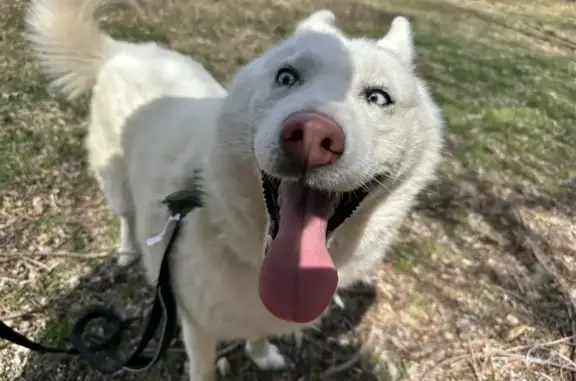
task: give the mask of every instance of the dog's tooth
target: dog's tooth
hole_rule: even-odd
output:
[[[333,298],[334,303],[341,309],[344,310],[345,308],[345,304],[341,297],[336,293]]]
[[[271,235],[267,235],[265,239],[265,253],[266,255],[268,251],[273,242],[273,239]]]

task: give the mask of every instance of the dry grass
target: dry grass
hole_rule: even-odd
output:
[[[152,39],[193,55],[223,81],[228,81],[237,66],[246,62],[290,31],[296,21],[318,7],[328,6],[336,12],[341,26],[350,33],[380,37],[395,13],[414,16],[420,68],[448,117],[448,144],[440,178],[422,198],[386,263],[374,273],[375,291],[356,290],[347,295],[345,312],[336,310],[321,332],[308,332],[300,355],[291,341],[282,342],[283,349],[295,362],[294,368],[282,373],[259,374],[240,352],[230,354],[231,374],[226,379],[324,380],[337,377],[350,380],[387,380],[392,375],[415,381],[572,380],[575,373],[574,354],[576,278],[575,178],[576,142],[575,20],[576,10],[570,3],[552,0],[391,0],[387,1],[287,0],[222,0],[218,1],[150,0],[137,19],[134,12],[114,15],[106,23],[113,35],[139,41]],[[45,90],[46,82],[30,59],[21,37],[23,0],[0,1],[0,125],[0,316],[25,333],[49,343],[65,343],[68,328],[82,309],[96,302],[114,306],[127,315],[142,314],[149,296],[139,273],[114,269],[111,253],[117,238],[116,225],[92,179],[86,174],[83,144],[86,102],[72,105]],[[0,380],[90,380],[108,380],[77,359],[35,355],[0,342]],[[132,380],[180,379],[184,355],[177,349],[147,374],[125,376]],[[350,359],[349,366],[336,375],[325,375],[325,370]]]

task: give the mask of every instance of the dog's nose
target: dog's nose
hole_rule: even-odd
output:
[[[323,115],[312,112],[295,113],[286,119],[281,127],[280,139],[281,147],[288,159],[294,165],[302,168],[303,170],[333,164],[344,151],[345,139],[342,129],[335,121]]]

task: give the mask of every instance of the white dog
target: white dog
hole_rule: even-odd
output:
[[[337,289],[366,278],[380,262],[419,193],[433,177],[441,156],[443,120],[423,81],[413,73],[413,45],[409,20],[397,16],[387,34],[379,40],[346,37],[335,24],[335,15],[324,9],[301,21],[292,35],[239,70],[226,91],[193,59],[153,43],[136,44],[115,40],[100,30],[94,14],[112,0],[34,0],[27,16],[28,38],[43,69],[70,99],[92,90],[88,146],[90,164],[107,200],[121,222],[119,264],[128,264],[141,252],[150,283],[154,283],[162,256],[144,242],[163,230],[169,213],[160,201],[169,194],[189,187],[191,177],[199,171],[205,195],[202,207],[187,216],[171,258],[172,280],[177,299],[189,363],[190,381],[207,381],[214,377],[215,343],[220,339],[247,338],[246,352],[260,368],[281,368],[285,359],[266,337],[294,332],[319,320]]]

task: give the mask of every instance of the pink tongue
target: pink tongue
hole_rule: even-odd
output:
[[[312,321],[322,314],[329,304],[337,287],[338,279],[337,271],[326,246],[326,232],[328,219],[333,213],[334,203],[315,191],[301,187],[297,184],[282,184],[281,189],[281,202],[278,234],[269,248],[261,269],[259,288],[261,300],[267,309],[274,315],[283,320],[300,323],[306,323]]]

